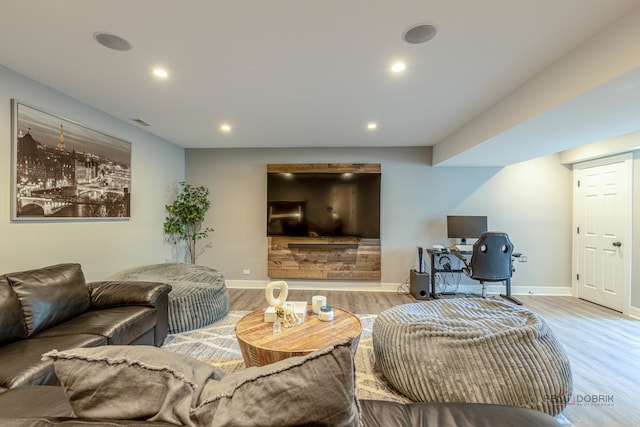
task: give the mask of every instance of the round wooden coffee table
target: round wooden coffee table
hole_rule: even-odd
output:
[[[236,325],[235,330],[237,338],[243,357],[246,366],[261,366],[291,357],[305,355],[321,348],[335,341],[341,340],[349,337],[353,337],[352,352],[356,351],[362,330],[361,322],[357,316],[344,310],[334,308],[334,319],[328,322],[319,320],[308,305],[307,315],[303,324],[288,329],[283,326],[281,334],[273,334],[273,324],[264,322],[264,308],[252,312],[243,317]]]

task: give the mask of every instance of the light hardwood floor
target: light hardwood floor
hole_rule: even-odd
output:
[[[333,291],[289,290],[287,300],[292,301],[307,301],[310,303],[312,296],[318,294],[326,296],[328,305],[343,309],[358,314],[378,314],[382,311],[400,304],[416,302],[414,298],[407,294],[400,294],[389,292],[361,292]],[[266,303],[265,296],[265,291],[261,289],[229,289],[230,299],[230,310],[254,310],[265,307]]]
[[[567,407],[562,413],[577,427],[640,427],[640,321],[605,308],[573,297],[537,296],[517,296],[527,308],[541,315],[547,322],[565,348],[571,361],[574,384],[575,404]],[[418,302],[407,294],[374,292],[316,291],[290,290],[288,299],[294,301],[310,300],[313,294],[327,295],[328,304],[359,314],[377,314],[396,305]],[[264,290],[254,289],[229,289],[232,310],[253,310],[265,307]]]

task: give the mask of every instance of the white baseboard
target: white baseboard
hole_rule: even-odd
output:
[[[350,282],[325,280],[319,281],[289,280],[285,280],[290,289],[305,290],[325,290],[348,291],[390,292],[396,292],[401,283],[385,283],[365,281],[363,282]],[[227,288],[261,289],[265,289],[270,280],[225,280]]]
[[[573,296],[572,287],[570,286],[533,286],[529,287],[523,286],[512,286],[512,294],[517,295],[531,295],[554,296]]]
[[[636,307],[630,307],[629,310],[628,315],[631,317],[638,319],[640,319],[640,308]]]
[[[529,295],[552,296],[570,296],[572,295],[570,286],[511,286],[512,295]],[[477,284],[459,284],[455,290],[461,293],[471,293],[480,294],[482,289],[481,285]],[[486,288],[489,295],[505,294],[506,289],[504,285],[493,285],[487,284]],[[450,287],[446,290],[451,290],[451,285]]]
[[[286,280],[289,289],[308,290],[364,291],[371,292],[397,292],[400,287],[403,286],[404,292],[408,292],[408,284],[394,283],[389,282],[385,283],[366,281],[361,282],[351,281],[323,281]],[[512,289],[512,295],[547,295],[568,296],[572,295],[570,286],[540,286],[524,287],[514,286]],[[267,280],[226,280],[226,287],[231,288],[256,289],[265,289],[269,281]],[[469,293],[481,293],[481,285],[460,284],[457,289],[458,292]],[[505,287],[498,285],[489,285],[487,288],[489,294],[499,294],[505,292]]]

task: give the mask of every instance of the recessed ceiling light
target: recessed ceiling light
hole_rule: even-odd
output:
[[[232,129],[232,127],[228,124],[223,124],[220,126],[220,130],[223,132],[227,132],[227,133],[231,131]]]
[[[116,35],[104,32],[96,32],[93,36],[96,41],[105,47],[113,50],[120,51],[127,51],[131,49],[130,43],[126,40]]]
[[[163,78],[163,79],[168,77],[168,73],[165,69],[161,68],[155,68],[153,71],[154,76],[158,77],[159,78]]]
[[[367,129],[372,130],[376,129],[377,128],[377,124],[373,122],[371,122],[367,124]]]
[[[391,71],[398,73],[403,71],[406,69],[406,65],[405,64],[400,62],[395,62],[391,67]]]
[[[437,27],[432,24],[418,24],[413,26],[406,30],[403,34],[403,39],[408,43],[413,44],[417,44],[424,43],[434,38],[437,32]]]

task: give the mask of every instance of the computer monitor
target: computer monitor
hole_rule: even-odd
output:
[[[487,216],[447,216],[447,226],[448,238],[457,238],[461,239],[461,243],[465,244],[467,238],[479,238],[481,234],[487,230]]]

